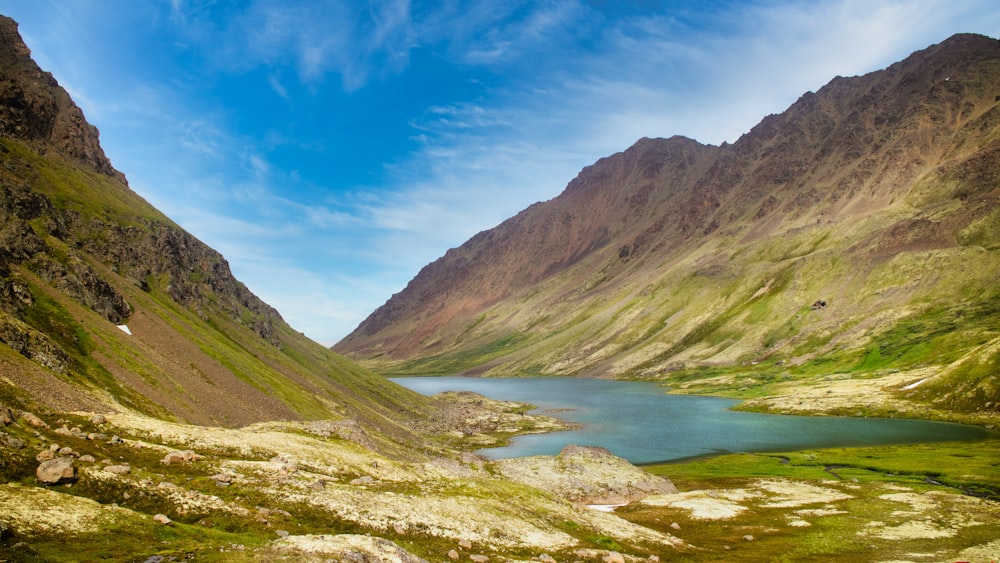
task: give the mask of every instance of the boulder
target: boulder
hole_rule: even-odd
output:
[[[178,463],[186,463],[196,461],[202,457],[191,450],[176,450],[168,453],[161,461],[162,464],[167,465]]]
[[[128,474],[130,473],[130,466],[126,465],[110,465],[103,468],[103,471],[110,473],[121,475]]]
[[[49,428],[49,425],[42,420],[37,416],[27,411],[22,411],[21,417],[30,425],[37,428]]]
[[[96,425],[100,425],[106,423],[107,419],[106,418],[103,414],[95,414],[91,419],[91,423]]]
[[[74,464],[74,458],[70,457],[60,457],[55,459],[42,462],[36,470],[36,477],[41,483],[52,485],[69,482],[74,482],[77,478],[77,470]]]
[[[352,485],[369,485],[375,483],[375,479],[370,476],[367,475],[351,480],[350,483]]]
[[[153,518],[154,522],[164,525],[168,526],[173,524],[173,521],[167,516],[163,514],[156,514]]]

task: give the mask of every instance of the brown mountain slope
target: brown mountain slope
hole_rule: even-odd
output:
[[[11,19],[0,18],[0,405],[42,411],[130,409],[171,420],[232,426],[277,419],[355,419],[377,436],[387,436],[398,444],[417,440],[407,425],[435,411],[430,402],[371,373],[292,330],[275,311],[234,278],[224,257],[170,221],[126,186],[123,175],[112,167],[98,143],[98,133],[52,76],[34,64]]]
[[[801,365],[822,359],[857,366],[867,350],[890,336],[902,349],[871,368],[905,363],[908,349],[914,362],[949,362],[982,342],[989,319],[997,319],[997,300],[1000,176],[1000,41],[980,36],[959,34],[880,71],[853,78],[836,78],[816,93],[807,93],[782,114],[769,116],[732,145],[705,146],[686,139],[646,139],[583,170],[557,198],[533,206],[495,228],[479,234],[426,268],[334,348],[383,371],[430,373],[465,372],[649,376],[697,366],[732,366],[764,360]],[[956,317],[955,306],[977,310],[966,334],[952,333],[952,343],[918,353],[892,330],[941,316]]]

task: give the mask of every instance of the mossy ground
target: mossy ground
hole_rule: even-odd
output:
[[[50,423],[121,435],[126,445],[69,437],[16,424],[3,431],[28,443],[25,449],[4,448],[2,496],[31,500],[36,489],[34,453],[54,441],[97,459],[97,464],[78,463],[84,470],[78,483],[40,490],[48,506],[35,507],[51,515],[63,511],[87,525],[74,531],[33,530],[18,523],[0,543],[0,559],[15,561],[71,561],[142,560],[153,555],[203,561],[248,561],[270,556],[290,557],[274,548],[280,529],[294,535],[366,534],[386,538],[411,553],[439,562],[459,542],[436,531],[423,512],[455,501],[469,509],[469,535],[478,533],[473,521],[485,514],[499,529],[460,554],[483,553],[495,560],[528,560],[546,551],[559,560],[596,560],[611,550],[642,558],[655,553],[664,561],[893,561],[919,554],[944,560],[996,539],[1000,527],[1000,441],[850,448],[766,454],[739,454],[644,468],[649,472],[669,477],[685,495],[695,495],[700,501],[739,504],[743,510],[727,518],[703,518],[682,505],[660,506],[637,502],[618,509],[612,518],[681,539],[683,547],[657,547],[631,531],[596,523],[587,509],[572,509],[546,492],[501,478],[488,463],[477,469],[452,459],[430,471],[419,464],[394,462],[335,436],[319,437],[291,424],[258,429],[259,434],[146,422],[136,427],[128,418],[93,429],[86,414],[64,414]],[[503,527],[526,524],[574,539],[574,547],[548,550],[506,543]],[[163,465],[160,460],[167,449],[194,447],[203,458],[188,464]],[[370,502],[392,502],[401,528],[377,523],[378,508],[361,508]],[[100,471],[101,461],[130,464],[131,474],[115,477]],[[229,486],[220,486],[211,476],[222,471],[236,476]],[[374,474],[378,478],[364,486],[348,486],[351,479]],[[167,514],[175,523],[167,527],[151,521],[153,513]],[[340,508],[343,494],[362,514]],[[328,483],[315,490],[309,485],[318,479]],[[275,458],[277,443],[286,452]]]

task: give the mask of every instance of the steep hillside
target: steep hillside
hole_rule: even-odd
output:
[[[646,139],[583,170],[556,199],[534,205],[496,228],[479,234],[429,266],[334,348],[384,373],[574,374],[599,376],[677,378],[743,366],[779,377],[951,365],[995,365],[1000,309],[1000,89],[1000,41],[982,36],[958,35],[880,71],[854,78],[836,78],[817,92],[805,94],[784,113],[768,117],[733,144],[714,148],[684,138]],[[977,386],[948,400],[947,408],[978,409],[1000,404],[994,388]]]
[[[425,399],[386,381],[293,331],[274,309],[261,301],[233,276],[224,258],[170,221],[127,187],[124,176],[112,167],[99,144],[98,133],[53,77],[34,64],[11,19],[0,18],[0,344],[0,405],[44,411],[129,409],[165,419],[228,426],[278,419],[352,418],[402,443],[412,438],[407,424],[433,411]]]

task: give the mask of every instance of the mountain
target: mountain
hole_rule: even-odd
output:
[[[113,167],[99,145],[99,134],[54,78],[35,64],[12,19],[0,17],[0,343],[0,403],[13,408],[49,411],[126,409],[169,420],[236,427],[265,420],[336,419],[351,418],[405,442],[413,438],[406,424],[433,411],[425,398],[390,383],[290,329],[278,313],[234,278],[224,257],[183,230],[128,188],[125,176]]]
[[[384,373],[458,373],[496,375],[569,375],[654,378],[677,381],[708,374],[751,369],[773,377],[842,373],[871,374],[938,365],[940,374],[913,393],[953,410],[998,409],[1000,396],[990,377],[1000,363],[1000,154],[1000,41],[965,33],[918,52],[885,69],[853,78],[837,77],[815,93],[805,93],[783,113],[769,116],[731,145],[708,146],[687,138],[645,139],[584,169],[557,198],[533,205],[494,228],[478,234],[428,266],[333,349]]]

